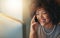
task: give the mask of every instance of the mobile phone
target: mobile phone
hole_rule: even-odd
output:
[[[38,22],[37,16],[35,14],[35,22]]]
[[[40,24],[38,20],[36,14],[35,16],[35,22],[38,22]]]

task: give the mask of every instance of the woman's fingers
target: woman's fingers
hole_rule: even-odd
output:
[[[32,29],[35,31],[37,31],[38,25],[38,23],[36,22],[32,24]]]
[[[35,17],[34,15],[31,21],[31,23],[34,23],[35,21]]]

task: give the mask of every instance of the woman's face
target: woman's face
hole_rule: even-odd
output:
[[[37,17],[38,20],[41,25],[43,26],[49,23],[50,23],[50,19],[49,15],[47,11],[44,10],[46,9],[41,8],[39,9],[38,9],[36,13]]]

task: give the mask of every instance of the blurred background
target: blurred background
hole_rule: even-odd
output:
[[[30,19],[30,8],[31,0],[0,0],[0,38],[28,38],[29,34],[27,33],[29,33],[29,29]]]

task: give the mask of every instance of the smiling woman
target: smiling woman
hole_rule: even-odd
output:
[[[56,4],[54,0],[47,0],[49,1],[45,0],[37,0],[36,7],[35,11],[31,14],[33,14],[33,17],[31,21],[30,28],[30,37],[28,38],[60,38],[60,29],[59,31],[60,27],[60,25],[59,23],[58,25],[59,21],[58,19],[59,19],[57,15],[59,13],[55,11],[57,11],[57,9]]]

